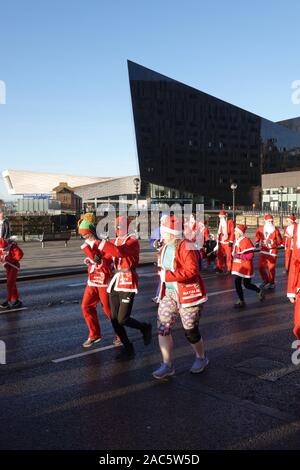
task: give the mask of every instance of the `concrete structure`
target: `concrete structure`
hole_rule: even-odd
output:
[[[71,187],[89,184],[107,180],[109,177],[99,177],[77,176],[55,173],[38,172],[19,170],[6,170],[2,172],[3,179],[8,192],[11,195],[43,195],[47,194],[51,196],[54,187],[58,185],[62,181],[67,183]]]
[[[299,213],[300,207],[300,171],[291,171],[289,172],[266,174],[262,175],[262,206],[263,210],[281,211],[288,212],[294,212]]]

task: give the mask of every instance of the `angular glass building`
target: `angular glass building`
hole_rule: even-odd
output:
[[[229,205],[232,200],[231,182],[237,183],[237,204],[241,206],[249,206],[253,203],[260,204],[261,174],[282,172],[300,169],[300,132],[287,123],[276,123],[268,120],[130,61],[128,61],[129,77],[141,180],[147,186],[148,196],[153,201],[171,202],[179,198],[184,201],[203,202],[207,208],[219,208],[222,204]]]

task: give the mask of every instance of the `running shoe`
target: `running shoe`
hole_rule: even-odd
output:
[[[0,303],[0,308],[3,309],[10,309],[10,305],[8,301],[3,302],[1,305]]]
[[[19,309],[23,307],[23,303],[19,300],[14,301],[11,305],[11,309]]]
[[[102,337],[97,337],[99,338],[89,338],[81,345],[85,348],[88,348],[92,346],[92,345],[101,341]]]
[[[152,373],[153,377],[159,380],[171,376],[175,374],[175,370],[173,365],[171,366],[165,363],[162,363],[159,368]]]
[[[263,289],[262,288],[258,294],[258,297],[261,302],[265,300],[265,293]]]
[[[241,309],[245,308],[246,305],[244,301],[238,300],[240,301],[238,301],[234,304],[234,308],[237,309]]]
[[[190,371],[192,374],[196,374],[200,373],[208,366],[209,362],[208,358],[206,355],[202,358],[200,358],[196,357]]]

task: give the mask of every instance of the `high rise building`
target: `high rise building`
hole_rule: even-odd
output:
[[[170,202],[179,198],[183,200],[191,199],[195,202],[204,202],[207,207],[218,207],[222,204],[230,204],[232,200],[232,192],[230,186],[234,181],[237,185],[237,204],[242,205],[260,204],[261,174],[274,173],[300,169],[300,133],[296,126],[292,129],[284,123],[276,123],[266,119],[130,61],[128,61],[129,76],[138,155],[141,179],[148,184],[148,196],[153,200]]]

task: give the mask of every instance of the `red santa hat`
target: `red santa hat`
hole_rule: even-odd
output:
[[[178,219],[178,218],[173,215],[169,216],[168,216],[161,220],[161,232],[164,232],[172,234],[176,236],[178,236],[182,234],[182,225]]]
[[[286,220],[289,220],[293,222],[296,222],[296,216],[292,215],[288,215],[286,218]]]
[[[228,215],[226,211],[225,210],[221,210],[219,213],[219,217],[226,217]]]
[[[240,224],[235,227],[235,231],[237,231],[240,235],[244,235],[247,229],[247,226],[242,224]]]
[[[264,216],[264,220],[265,222],[269,221],[273,221],[273,216],[270,214],[265,214]]]

